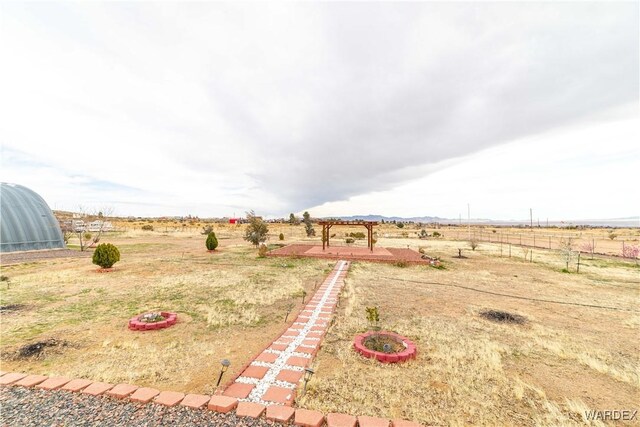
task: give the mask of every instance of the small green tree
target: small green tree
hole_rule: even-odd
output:
[[[312,223],[310,214],[309,214],[306,210],[303,215],[303,222],[305,225],[305,229],[307,237],[310,237],[315,236],[315,230]]]
[[[253,245],[258,246],[262,242],[266,241],[267,239],[268,228],[266,223],[260,218],[255,215],[254,211],[250,211],[246,213],[247,217],[248,225],[245,231],[244,239],[252,243]]]
[[[207,250],[211,251],[215,250],[218,246],[218,241],[216,236],[214,232],[212,231],[210,232],[209,232],[207,236],[206,243]]]
[[[298,218],[292,213],[290,213],[289,220],[289,224],[292,225],[299,225],[300,222]]]
[[[109,243],[104,243],[98,245],[93,253],[92,262],[97,265],[103,268],[111,268],[114,264],[120,260],[120,255],[119,251],[116,246]]]
[[[367,320],[373,330],[379,330],[378,322],[380,321],[378,308],[379,307],[376,306],[372,307],[366,307],[366,314]]]
[[[397,222],[396,225],[397,227],[402,229],[403,227],[404,229],[404,223],[400,222]]]
[[[279,235],[279,239],[280,241],[284,241],[285,239],[285,237],[283,233],[280,233]]]

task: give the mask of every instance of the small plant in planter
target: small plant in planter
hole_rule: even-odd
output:
[[[141,322],[148,323],[153,323],[160,322],[166,319],[163,317],[161,313],[157,312],[153,312],[151,313],[147,313],[141,316],[137,319]]]
[[[120,255],[119,251],[117,247],[109,243],[98,244],[93,254],[92,261],[94,264],[98,265],[103,269],[107,269],[111,268],[114,264],[120,260]]]
[[[212,231],[208,233],[207,238],[205,243],[206,245],[207,250],[210,252],[214,251],[218,246],[218,241],[216,236],[214,232]]]

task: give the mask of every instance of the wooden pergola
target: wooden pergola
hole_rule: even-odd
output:
[[[323,226],[322,234],[323,248],[323,252],[326,247],[330,246],[330,229],[335,225],[343,225],[347,226],[360,225],[365,227],[368,231],[367,239],[368,241],[368,247],[373,252],[373,226],[378,225],[378,221],[319,221],[318,223]]]

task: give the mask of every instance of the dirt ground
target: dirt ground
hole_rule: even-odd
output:
[[[318,410],[355,412],[375,416],[414,419],[426,424],[443,425],[583,425],[585,410],[638,409],[640,398],[638,329],[640,325],[640,312],[638,305],[640,270],[634,263],[598,259],[585,261],[580,274],[562,272],[562,261],[557,253],[542,251],[534,257],[534,262],[525,262],[523,257],[501,258],[497,245],[482,244],[475,252],[458,242],[432,241],[426,245],[428,254],[442,257],[445,270],[419,266],[403,268],[354,262],[342,299],[340,313],[328,335],[316,363],[316,374],[309,385],[309,392],[298,404]],[[361,357],[351,349],[354,335],[368,329],[365,307],[379,307],[382,328],[403,334],[418,343],[418,360],[398,365],[385,365]],[[499,310],[526,317],[524,325],[494,323],[479,316],[483,310]],[[464,247],[462,259],[455,258],[458,247]],[[382,240],[381,245],[393,245],[397,240]],[[423,241],[409,242],[419,246]]]
[[[339,312],[313,365],[316,372],[298,406],[312,409],[416,420],[429,425],[603,425],[585,420],[585,410],[637,410],[640,399],[639,327],[640,268],[631,260],[583,256],[578,274],[575,258],[565,274],[565,261],[557,251],[523,249],[513,244],[510,258],[504,244],[481,242],[474,252],[466,240],[452,241],[451,231],[442,230],[445,238],[418,240],[413,231],[386,225],[378,228],[378,247],[420,249],[442,259],[444,268],[353,262],[340,302]],[[123,253],[114,273],[98,274],[88,258],[46,259],[1,267],[8,280],[0,283],[1,321],[1,369],[80,377],[111,382],[123,382],[194,393],[213,393],[222,358],[233,362],[223,381],[230,378],[284,328],[284,315],[291,307],[291,321],[300,306],[303,288],[309,295],[335,264],[325,259],[257,258],[255,249],[242,240],[243,226],[214,226],[221,245],[215,254],[206,253],[199,223],[173,231],[156,222],[154,232],[135,230],[105,235],[101,241],[115,243]],[[381,327],[407,336],[418,344],[418,359],[401,365],[383,365],[357,355],[352,348],[353,336],[368,329],[364,307],[379,306]],[[172,328],[146,333],[128,331],[126,321],[134,315],[151,310],[178,311],[179,323]],[[319,237],[306,238],[303,226],[270,225],[270,243],[320,243]],[[525,317],[523,325],[495,323],[480,316],[484,310],[499,310]],[[18,358],[22,346],[54,339],[59,345],[45,348],[39,357]],[[363,231],[364,227],[344,228],[339,233]],[[357,241],[354,246],[366,246],[366,241]],[[456,258],[459,248],[465,258]]]
[[[227,358],[233,363],[224,378],[228,379],[285,328],[284,316],[291,308],[290,323],[301,306],[301,293],[303,288],[310,294],[335,263],[324,260],[295,260],[258,258],[256,250],[240,238],[221,238],[219,250],[212,255],[205,250],[204,236],[197,233],[164,234],[152,232],[105,235],[101,241],[117,244],[121,252],[121,259],[112,273],[97,273],[89,258],[48,259],[2,267],[2,274],[10,279],[0,283],[0,305],[10,309],[1,311],[1,341],[2,369],[42,374],[71,376],[109,382],[126,382],[163,389],[197,393],[214,391],[221,359]],[[136,332],[127,329],[127,319],[146,311],[176,311],[179,317],[178,325],[158,331]],[[38,357],[18,358],[21,346],[56,339],[62,345],[45,347]]]

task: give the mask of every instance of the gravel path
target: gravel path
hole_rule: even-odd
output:
[[[143,405],[126,401],[122,401],[104,396],[92,396],[62,391],[45,391],[19,387],[0,387],[0,422],[2,426],[21,427],[31,426],[36,427],[48,426],[52,427],[91,426],[115,427],[120,426],[146,426],[150,427],[161,426],[260,426],[275,426],[279,424],[262,419],[236,418],[235,413],[223,414],[208,410],[187,408],[179,405],[171,408],[156,404]]]

